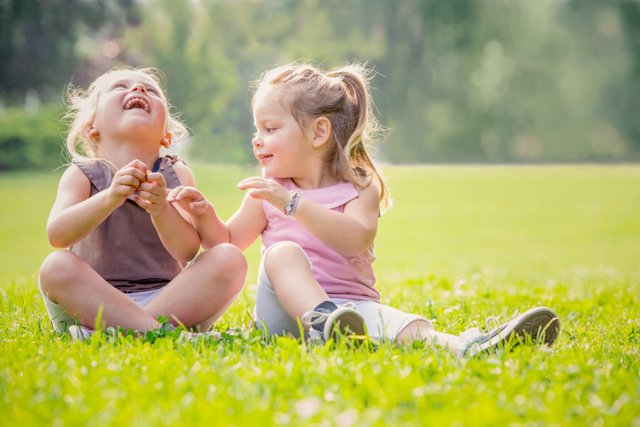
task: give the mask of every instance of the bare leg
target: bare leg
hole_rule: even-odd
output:
[[[458,336],[437,332],[429,323],[419,320],[410,324],[400,332],[396,338],[396,342],[403,343],[408,343],[417,340],[424,340],[431,345],[437,345],[445,349],[451,353],[457,356],[460,352],[462,344],[461,340]]]
[[[301,318],[303,314],[329,298],[324,290],[318,283],[312,273],[308,260],[297,245],[290,243],[280,243],[269,250],[265,255],[265,270],[272,284],[279,302],[287,314],[294,319]]]
[[[199,255],[193,263],[186,268],[173,280],[154,298],[144,308],[151,317],[167,316],[174,325],[181,323],[189,327],[194,326],[201,330],[208,330],[241,291],[246,278],[247,268],[246,260],[238,248],[230,244],[220,244]]]
[[[83,260],[71,252],[65,251],[58,251],[49,255],[45,260],[39,272],[39,283],[42,290],[50,300],[61,305],[71,316],[77,319],[79,324],[96,329],[95,321],[99,311],[102,306],[102,326],[121,326],[125,328],[145,331],[159,326],[158,321],[127,296],[107,282]]]

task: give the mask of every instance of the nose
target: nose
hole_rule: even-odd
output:
[[[146,93],[147,92],[145,87],[144,84],[140,83],[136,83],[138,84],[134,84],[131,89],[132,92],[136,92],[138,91],[144,93]]]
[[[261,147],[263,144],[261,140],[258,136],[259,135],[255,135],[251,141],[253,146],[256,147]]]

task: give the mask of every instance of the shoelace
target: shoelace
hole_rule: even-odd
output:
[[[487,333],[491,334],[494,331],[499,329],[501,325],[499,321],[499,317],[493,316],[488,316],[485,321],[485,325],[487,330]]]
[[[500,333],[504,328],[507,324],[502,324],[499,319],[499,316],[490,316],[485,320],[486,332],[487,336],[493,336]],[[512,317],[515,318],[518,314],[517,310]]]
[[[301,320],[303,324],[308,327],[324,322],[331,313],[325,313],[312,310],[311,311],[305,312],[302,317]],[[339,308],[343,307],[348,308],[355,309],[356,305],[352,302],[348,302],[338,307]]]

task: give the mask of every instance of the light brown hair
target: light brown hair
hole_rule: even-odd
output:
[[[380,188],[380,203],[381,213],[391,205],[388,189],[384,179],[369,151],[381,130],[380,126],[375,116],[369,87],[370,71],[360,64],[351,64],[325,71],[315,66],[308,64],[289,63],[267,71],[253,84],[254,94],[266,86],[277,91],[285,108],[287,108],[302,128],[307,121],[320,117],[327,117],[331,122],[333,138],[335,145],[330,154],[330,169],[336,178],[350,182],[361,188],[368,186],[372,179]]]

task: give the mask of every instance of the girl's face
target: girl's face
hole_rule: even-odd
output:
[[[116,140],[129,140],[133,137],[159,145],[166,132],[166,123],[168,114],[166,100],[163,93],[156,83],[148,76],[143,73],[134,71],[121,71],[110,74],[97,88],[99,95],[93,125],[99,132],[101,141],[105,138]]]
[[[254,154],[261,165],[265,176],[281,178],[293,178],[303,175],[306,171],[307,160],[311,153],[311,145],[308,140],[309,136],[307,131],[303,130],[290,112],[280,103],[280,98],[276,92],[267,87],[259,89],[253,100],[253,113],[256,132],[252,141]]]

